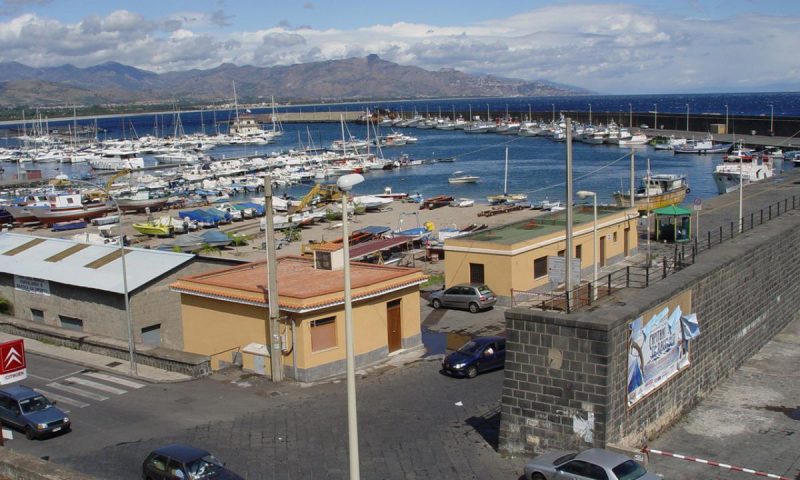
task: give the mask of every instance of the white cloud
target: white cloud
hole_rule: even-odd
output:
[[[70,64],[85,66],[111,60],[158,72],[187,68],[211,68],[224,62],[265,66],[344,58],[375,53],[388,60],[429,69],[453,68],[472,73],[484,73],[531,80],[542,79],[577,85],[605,93],[700,91],[734,89],[758,89],[760,85],[793,84],[800,69],[800,61],[793,51],[800,42],[800,17],[778,17],[750,14],[714,20],[683,16],[678,12],[671,16],[629,4],[556,4],[511,16],[462,25],[398,22],[348,30],[292,27],[288,21],[266,30],[228,31],[235,16],[226,13],[236,7],[221,2],[215,12],[178,12],[156,19],[128,10],[118,10],[103,17],[91,16],[72,24],[25,13],[0,24],[0,61],[13,60],[36,66]],[[309,2],[305,9],[315,9]]]

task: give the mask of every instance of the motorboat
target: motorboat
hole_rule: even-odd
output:
[[[173,232],[172,217],[164,217],[158,220],[149,220],[145,222],[132,224],[133,228],[140,233],[145,235],[167,237],[172,235]]]
[[[169,196],[165,194],[158,194],[145,189],[128,195],[121,195],[114,198],[121,211],[143,211],[147,209],[154,211],[163,207],[169,201]]]
[[[455,171],[448,179],[449,184],[456,184],[475,183],[479,181],[481,177],[466,174],[462,171]]]
[[[687,138],[677,137],[671,135],[670,137],[660,136],[656,137],[651,140],[651,145],[657,150],[673,150],[675,147],[685,145],[687,141]]]
[[[739,189],[740,184],[744,185],[770,178],[774,175],[774,170],[772,162],[759,155],[755,155],[747,153],[735,154],[727,155],[722,164],[716,166],[715,170],[712,174],[714,181],[720,194],[731,192]]]
[[[634,193],[634,204],[638,211],[651,211],[658,208],[681,203],[690,191],[686,176],[677,174],[648,174],[643,177],[640,186]],[[626,207],[631,206],[630,192],[617,191],[612,194],[617,206]]]
[[[473,199],[465,198],[461,197],[463,198],[457,198],[453,200],[450,204],[450,206],[457,207],[469,207],[473,206],[475,202],[474,201]]]
[[[725,153],[731,148],[732,144],[728,143],[726,144],[713,142],[713,137],[709,135],[705,139],[701,140],[691,139],[686,141],[685,145],[678,145],[673,148],[674,153],[683,154],[704,154]]]
[[[393,202],[393,199],[391,198],[382,197],[370,195],[363,195],[359,196],[353,197],[353,203],[358,204],[362,206],[367,210],[379,210],[387,206]]]

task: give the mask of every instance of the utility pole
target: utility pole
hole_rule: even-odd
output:
[[[273,199],[271,176],[267,175],[264,179],[265,203],[265,212],[266,224],[265,228],[267,251],[267,274],[268,296],[268,332],[267,340],[269,348],[272,382],[280,382],[283,378],[281,361],[282,351],[279,330],[279,323],[280,311],[277,287],[277,269],[276,248],[274,236]]]
[[[565,290],[567,297],[567,310],[571,310],[572,302],[571,262],[573,255],[572,249],[573,239],[573,210],[572,159],[572,138],[571,117],[565,118],[566,128],[566,228],[565,267]]]

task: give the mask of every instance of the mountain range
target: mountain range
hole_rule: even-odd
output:
[[[238,66],[227,63],[212,69],[169,72],[160,74],[113,62],[82,68],[71,65],[37,68],[14,62],[0,63],[0,107],[24,106],[170,103],[175,102],[193,103],[228,102],[232,100],[234,81],[238,98],[243,103],[269,101],[272,96],[282,102],[317,102],[391,99],[573,95],[591,93],[581,88],[540,80],[530,81],[487,75],[470,75],[454,69],[431,71],[412,66],[405,66],[384,60],[373,54],[365,57],[272,67]]]

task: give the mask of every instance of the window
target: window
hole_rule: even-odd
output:
[[[563,249],[558,251],[557,256],[562,257],[566,256],[565,255],[565,249]]]
[[[484,264],[469,263],[470,271],[470,283],[484,283]]]
[[[618,232],[614,231],[613,234],[613,242],[617,242],[618,238]]]
[[[181,463],[175,460],[170,459],[168,465],[168,472],[171,477],[182,479],[186,477],[183,471]]]
[[[31,320],[34,321],[44,323],[44,313],[42,310],[30,308],[31,316]]]
[[[67,316],[59,315],[60,324],[62,328],[79,331],[83,331],[83,320]]]
[[[311,348],[313,352],[329,349],[337,346],[335,325],[336,327],[335,316],[322,319],[310,321]]]
[[[331,252],[325,252],[315,251],[315,268],[321,270],[332,270],[331,259]]]
[[[543,256],[538,258],[534,260],[534,279],[542,278],[547,275],[547,257]]]
[[[149,345],[161,345],[160,335],[160,331],[161,325],[157,324],[151,326],[145,327],[141,329],[141,333],[142,343]]]
[[[582,245],[576,245],[575,250],[575,258],[581,259],[582,257]]]

